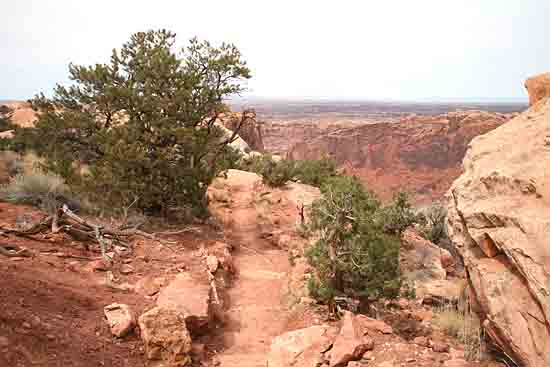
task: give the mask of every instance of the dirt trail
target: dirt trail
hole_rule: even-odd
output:
[[[235,244],[234,263],[238,271],[237,276],[232,286],[228,291],[229,305],[226,315],[227,319],[223,335],[224,351],[217,355],[222,367],[265,367],[267,363],[267,356],[272,338],[284,331],[286,311],[281,302],[286,273],[290,268],[287,252],[276,248],[259,236],[257,212],[252,209],[254,190],[244,188],[233,193],[234,209],[232,215],[235,221],[228,239]]]

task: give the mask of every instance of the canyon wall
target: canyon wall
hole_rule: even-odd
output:
[[[412,116],[393,122],[359,124],[351,127],[340,127],[333,126],[325,129],[290,126],[286,132],[287,142],[298,140],[298,134],[306,133],[288,149],[288,157],[294,159],[318,159],[327,153],[350,173],[357,176],[385,200],[390,199],[393,193],[399,190],[405,190],[412,194],[418,203],[428,202],[441,197],[461,171],[461,163],[469,143],[473,138],[496,128],[510,119],[513,115],[476,111],[454,112],[436,116]],[[285,140],[279,136],[277,140]]]
[[[515,365],[527,367],[550,367],[550,79],[543,75],[530,81],[540,86],[534,89],[528,88],[532,105],[530,109],[502,126],[473,140],[464,159],[464,172],[453,184],[448,193],[449,203],[448,227],[450,237],[463,257],[469,279],[469,287],[482,317],[484,329],[501,351],[515,361]],[[547,94],[539,94],[546,89]]]

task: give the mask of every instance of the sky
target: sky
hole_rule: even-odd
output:
[[[251,0],[157,0],[153,1],[123,0],[13,0],[0,3],[0,99],[27,99],[39,92],[50,93],[56,83],[67,83],[69,62],[85,65],[107,62],[112,49],[120,47],[133,32],[164,28],[176,32],[179,45],[183,47],[194,36],[216,43],[232,42],[241,50],[254,76],[249,82],[247,95],[260,97],[428,101],[447,100],[527,100],[523,82],[527,77],[550,70],[550,0],[343,0],[335,1],[283,0],[271,1]]]

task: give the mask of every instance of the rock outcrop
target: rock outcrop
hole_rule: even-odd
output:
[[[36,112],[32,108],[30,102],[15,101],[17,102],[7,102],[0,106],[0,116],[4,116],[9,115],[11,119],[11,122],[18,126],[27,127],[33,126],[33,125],[36,120]]]
[[[289,332],[274,338],[272,342],[267,365],[271,367],[285,367],[289,366],[304,367],[312,367],[323,361],[322,353],[330,349],[334,336],[338,331],[326,325],[320,325]]]
[[[176,309],[170,308],[155,307],[139,317],[139,325],[141,332],[141,337],[145,346],[145,354],[150,366],[167,367],[185,367],[190,365],[191,361],[191,338],[186,326],[185,315]]]
[[[106,318],[112,334],[117,337],[123,337],[128,334],[132,331],[136,323],[135,317],[128,305],[122,304],[114,303],[104,307],[104,313]]]
[[[210,288],[206,280],[199,279],[195,279],[188,274],[183,273],[177,275],[167,286],[160,291],[157,301],[157,305],[162,308],[172,308],[176,309],[185,315],[185,319],[188,330],[194,335],[206,332],[210,326],[213,317],[209,311],[210,299]]]
[[[463,257],[469,277],[469,285],[481,311],[485,330],[494,342],[519,365],[529,367],[550,367],[550,146],[545,140],[550,133],[550,91],[540,87],[532,80],[527,82],[532,103],[539,101],[529,110],[495,130],[473,140],[464,160],[464,172],[454,183],[449,192],[449,206],[448,225],[451,239]]]
[[[400,189],[414,193],[418,202],[428,202],[440,197],[447,191],[453,181],[461,172],[460,164],[470,141],[475,137],[494,129],[510,119],[512,115],[477,111],[455,112],[437,116],[414,116],[392,123],[387,122],[363,124],[357,126],[326,130],[313,139],[301,137],[302,141],[295,144],[288,152],[289,157],[295,159],[318,159],[327,153],[336,160],[338,164],[346,168],[348,172],[357,176],[384,199],[390,199],[393,193]]]
[[[260,152],[264,151],[264,146],[262,134],[262,126],[256,117],[256,113],[252,111],[247,111],[243,119],[242,113],[231,113],[221,116],[220,120],[222,125],[232,131],[238,130],[239,136],[247,143],[251,150]]]
[[[446,279],[447,275],[447,269],[451,268],[453,264],[453,260],[451,254],[446,250],[421,237],[418,233],[411,229],[406,229],[401,236],[400,264],[401,272],[405,275],[410,274],[416,278],[420,278],[425,280]]]
[[[550,96],[550,73],[545,73],[530,78],[526,80],[525,85],[529,95],[529,103],[531,107],[546,97]]]

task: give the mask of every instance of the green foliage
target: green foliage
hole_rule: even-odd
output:
[[[16,126],[11,122],[10,117],[9,109],[4,106],[0,106],[0,132],[3,132],[16,129]],[[0,151],[9,150],[13,150],[13,138],[0,138]]]
[[[425,238],[432,242],[436,244],[440,243],[442,240],[447,239],[447,234],[445,222],[447,214],[446,209],[439,203],[434,203],[425,211],[424,215],[425,219],[425,223],[422,229],[422,233]]]
[[[338,175],[337,170],[336,163],[328,158],[324,158],[319,160],[295,160],[284,159],[276,161],[269,155],[260,155],[246,159],[240,164],[240,169],[256,173],[262,176],[264,182],[270,186],[275,187],[279,187],[283,186],[289,181],[296,181],[313,186],[320,187],[330,178]]]
[[[319,160],[301,160],[295,161],[294,173],[294,177],[302,183],[318,187],[320,187],[329,179],[338,175],[336,163],[328,157],[325,157]]]
[[[306,253],[308,260],[316,269],[318,278],[310,283],[312,296],[324,301],[329,297],[340,294],[366,300],[380,297],[393,298],[399,295],[400,277],[398,260],[400,243],[397,235],[385,233],[383,223],[379,221],[381,204],[373,194],[365,189],[356,178],[341,176],[328,179],[321,189],[323,197],[312,204],[310,225],[311,229],[320,233],[320,238]]]
[[[93,201],[109,207],[126,207],[137,198],[137,207],[151,213],[162,213],[171,207],[186,207],[194,209],[196,214],[203,214],[206,206],[205,194],[207,187],[220,171],[235,166],[237,155],[228,145],[229,139],[214,123],[219,112],[225,111],[223,100],[244,90],[242,82],[250,77],[250,72],[235,46],[226,44],[217,48],[193,38],[187,48],[175,50],[175,34],[162,30],[136,33],[120,50],[114,50],[109,63],[90,66],[69,65],[71,83],[69,87],[57,86],[51,99],[41,95],[32,100],[33,107],[40,112],[36,127],[25,140],[37,153],[45,158],[45,166],[50,172],[60,175],[72,189],[85,194]]]
[[[284,186],[287,182],[294,179],[295,169],[295,161],[284,159],[277,162],[273,161],[268,161],[263,167],[261,174],[264,183],[272,187],[280,187]]]
[[[415,213],[406,193],[402,192],[398,192],[394,197],[392,203],[384,208],[381,212],[381,218],[379,219],[383,224],[385,232],[399,235],[408,227],[416,223],[423,223],[424,219],[422,215]]]

